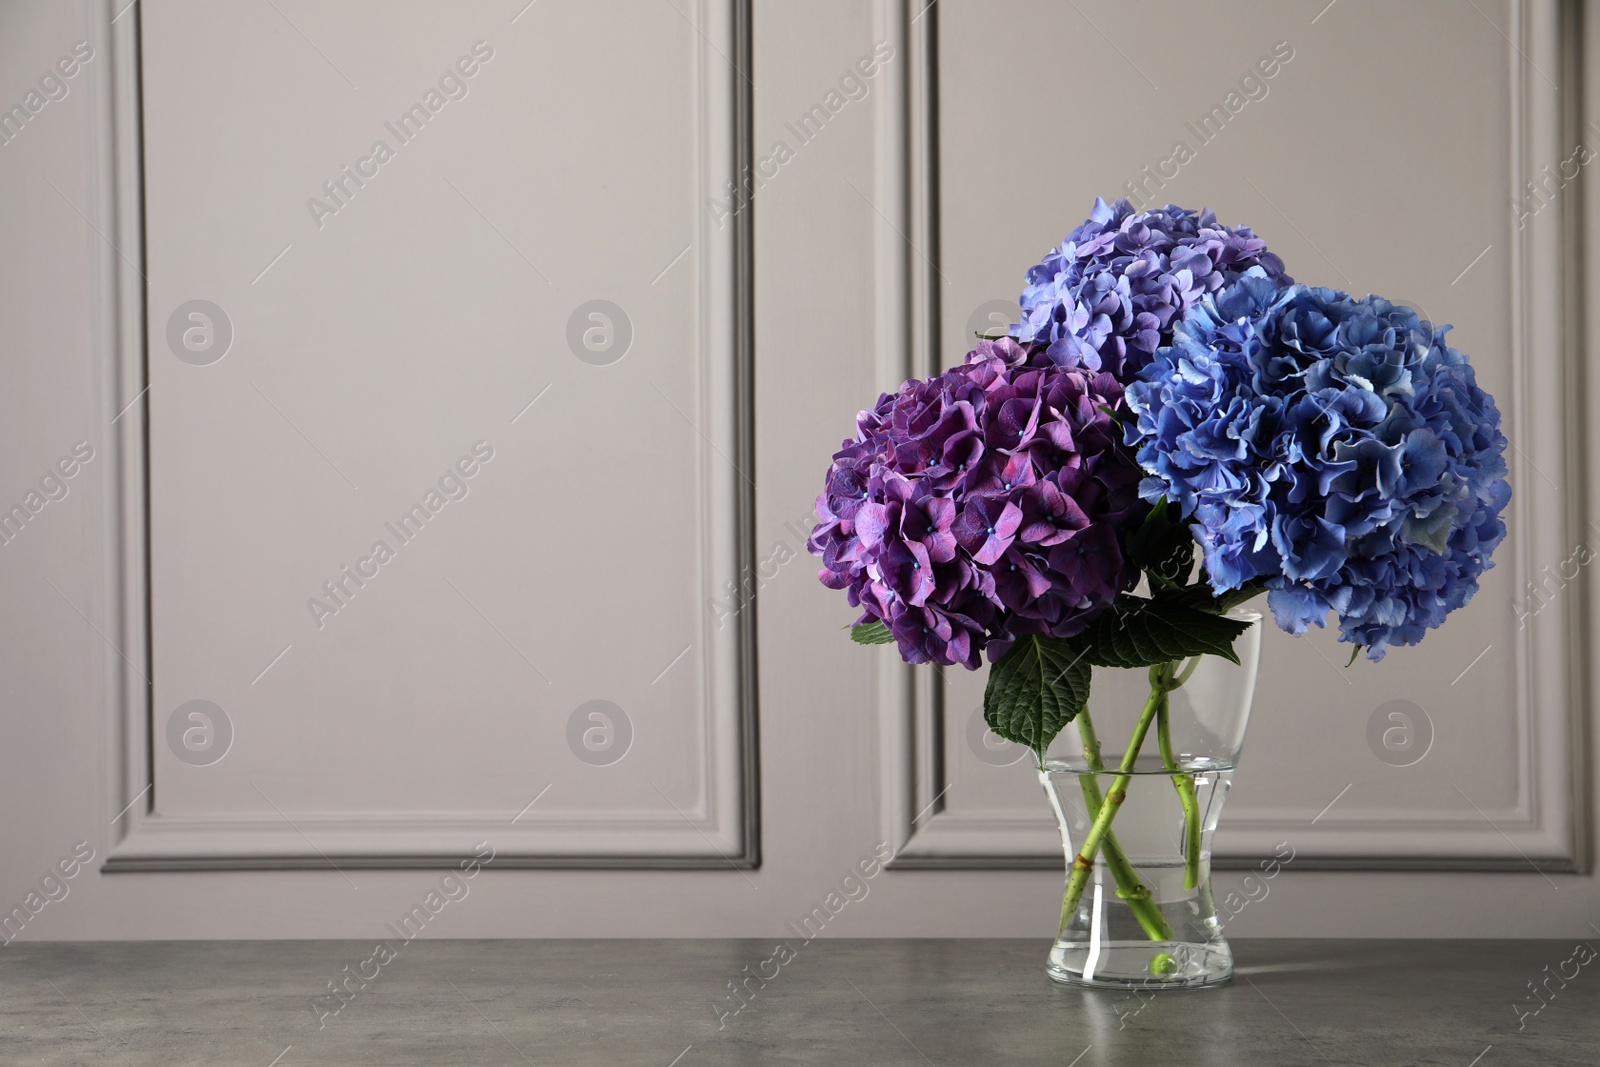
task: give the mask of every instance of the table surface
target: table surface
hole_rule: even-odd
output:
[[[1226,987],[1136,995],[1062,987],[1044,978],[1046,943],[1036,940],[823,940],[797,941],[773,963],[777,942],[746,940],[397,941],[387,960],[370,941],[12,943],[0,951],[2,1064],[249,1065],[455,1065],[631,1064],[684,1067],[718,1064],[938,1065],[1011,1064],[1272,1067],[1382,1065],[1592,1067],[1600,1063],[1600,963],[1586,941],[1237,940],[1237,978]],[[728,983],[777,970],[740,1011]],[[376,977],[348,979],[346,1000],[331,998],[327,983],[350,974]]]

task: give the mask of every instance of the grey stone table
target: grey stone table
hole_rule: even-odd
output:
[[[1235,942],[1239,976],[1227,987],[1140,997],[1056,986],[1043,976],[1044,943],[1036,940],[832,940],[799,943],[793,959],[764,966],[770,978],[738,1013],[728,983],[759,973],[776,946],[764,941],[416,941],[384,961],[367,942],[210,942],[14,943],[0,950],[0,1064],[245,1065],[520,1065],[615,1064],[690,1067],[713,1064],[939,1065],[1010,1064],[1271,1067],[1382,1065],[1592,1067],[1600,1063],[1600,962],[1571,942],[1255,940]],[[331,998],[328,981],[346,978],[346,998]]]

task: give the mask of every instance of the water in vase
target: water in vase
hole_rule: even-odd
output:
[[[1224,982],[1232,975],[1232,956],[1216,914],[1210,886],[1210,842],[1233,776],[1233,766],[1201,758],[1177,761],[1174,774],[1157,756],[1139,757],[1119,799],[1113,795],[1118,773],[1091,771],[1083,760],[1047,760],[1039,776],[1060,826],[1070,876],[1079,848],[1106,802],[1119,803],[1113,826],[1096,853],[1082,895],[1062,920],[1046,971],[1056,981],[1123,988],[1193,986]],[[1197,819],[1187,818],[1188,805],[1197,811]]]

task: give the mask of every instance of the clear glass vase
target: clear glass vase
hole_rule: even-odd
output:
[[[1039,777],[1059,824],[1067,865],[1061,924],[1047,963],[1047,975],[1058,982],[1099,987],[1152,989],[1203,986],[1231,979],[1233,958],[1216,913],[1210,886],[1211,843],[1241,750],[1255,686],[1260,644],[1260,614],[1237,608],[1229,616],[1252,624],[1234,645],[1240,665],[1212,655],[1140,670],[1095,669],[1088,708],[1063,730],[1046,755]]]

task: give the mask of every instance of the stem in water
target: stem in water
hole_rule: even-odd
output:
[[[1158,906],[1150,899],[1151,894],[1117,842],[1114,832],[1108,829],[1103,842],[1106,863],[1118,886],[1118,895],[1129,904],[1130,910],[1152,941],[1174,940],[1174,934]],[[1090,820],[1098,818],[1103,802],[1096,776],[1105,772],[1099,744],[1089,712],[1087,706],[1077,716],[1080,737],[1083,742],[1085,760],[1092,774],[1079,776]],[[1064,896],[1061,927],[1065,928],[1077,906],[1077,900],[1071,900],[1070,891]]]

